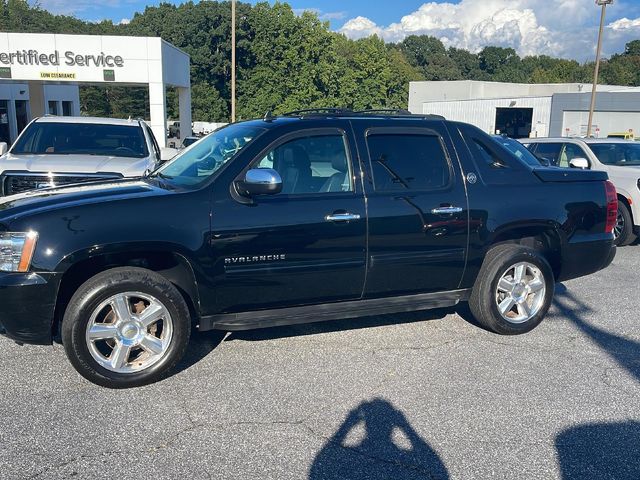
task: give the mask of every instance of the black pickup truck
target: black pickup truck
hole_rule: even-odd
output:
[[[113,388],[141,385],[158,380],[177,364],[187,348],[191,330],[235,330],[445,307],[468,301],[472,313],[483,326],[502,335],[528,332],[540,323],[552,302],[555,282],[590,274],[608,266],[615,255],[612,230],[616,220],[617,196],[605,173],[554,169],[527,164],[477,128],[438,117],[331,110],[300,112],[230,125],[204,138],[144,178],[104,181],[24,193],[0,199],[0,330],[18,343],[45,344],[61,341],[73,366],[90,381]]]

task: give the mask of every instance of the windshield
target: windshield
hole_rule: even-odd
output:
[[[628,142],[630,143],[590,143],[589,146],[600,162],[607,165],[620,166],[640,166],[640,143]]]
[[[510,151],[521,160],[527,164],[534,167],[538,167],[542,165],[542,164],[524,145],[517,141],[510,138],[504,137],[493,137],[497,142],[501,144]]]
[[[184,150],[173,159],[154,172],[151,176],[157,176],[170,180],[174,183],[183,186],[197,186],[205,181],[262,133],[266,129],[239,124],[234,124],[217,131],[201,139]]]
[[[44,122],[35,122],[30,125],[12,148],[11,153],[18,155],[26,154],[45,155],[93,155],[136,158],[144,158],[148,156],[148,151],[143,131],[139,124],[125,125],[115,125],[90,123]]]

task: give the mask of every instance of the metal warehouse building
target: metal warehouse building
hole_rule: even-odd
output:
[[[444,115],[448,119],[471,123],[489,133],[503,133],[515,138],[559,136],[586,136],[591,92],[591,85],[574,83],[566,84],[522,84],[478,81],[427,81],[410,83],[409,110],[413,113],[427,113]],[[596,136],[605,137],[610,133],[627,132],[631,130],[640,136],[640,88],[618,86],[598,85],[594,118],[594,131]]]

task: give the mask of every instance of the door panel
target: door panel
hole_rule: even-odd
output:
[[[458,289],[464,271],[468,238],[468,210],[466,194],[458,163],[452,161],[451,154],[454,150],[441,123],[429,124],[423,128],[415,128],[413,123],[405,128],[369,128],[375,126],[362,121],[358,128],[361,152],[366,152],[369,181],[365,182],[367,193],[369,221],[369,267],[365,289],[365,298]]]
[[[321,133],[301,132],[287,142],[268,149],[254,160],[252,167],[276,169],[283,178],[283,194],[257,197],[253,205],[245,205],[230,198],[223,205],[215,206],[212,221],[212,255],[217,260],[214,266],[217,304],[221,313],[284,307],[361,298],[366,268],[366,208],[359,175],[354,175],[351,165],[352,154],[345,131],[323,129]]]

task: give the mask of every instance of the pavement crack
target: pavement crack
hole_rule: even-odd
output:
[[[28,477],[25,477],[29,480],[32,480],[40,477],[46,473],[60,469],[64,468],[77,462],[81,460],[87,459],[91,459],[114,455],[124,454],[129,453],[122,451],[109,451],[105,452],[101,452],[96,454],[82,454],[75,457],[56,464],[45,467],[38,472]]]

